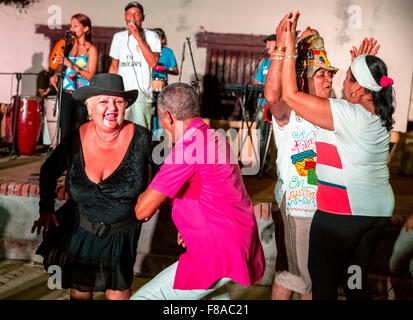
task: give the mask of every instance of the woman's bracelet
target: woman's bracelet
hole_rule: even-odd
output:
[[[284,52],[286,51],[286,47],[280,47],[276,46],[275,49],[275,51],[279,51]]]
[[[296,59],[298,56],[298,54],[291,55],[287,55],[286,53],[285,58],[291,58]]]
[[[285,53],[281,51],[277,52],[273,52],[271,55],[271,60],[283,60],[284,58]]]

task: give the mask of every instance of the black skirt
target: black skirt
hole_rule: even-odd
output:
[[[36,253],[44,257],[43,264],[47,272],[51,265],[60,266],[62,273],[61,288],[73,288],[83,292],[99,291],[103,292],[109,289],[122,291],[130,288],[133,280],[133,269],[136,259],[137,245],[140,233],[141,223],[134,224],[124,231],[108,234],[104,239],[100,238],[81,227],[77,223],[75,206],[72,200],[68,200],[56,213],[59,224],[56,228],[52,222],[48,232],[44,234],[44,239]]]

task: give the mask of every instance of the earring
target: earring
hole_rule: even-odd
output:
[[[88,121],[92,121],[93,119],[91,114],[88,114]]]

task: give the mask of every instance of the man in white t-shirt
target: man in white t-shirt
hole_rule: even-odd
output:
[[[292,293],[297,292],[304,301],[312,298],[311,278],[307,267],[310,228],[313,215],[317,209],[316,197],[318,181],[315,172],[317,153],[315,144],[317,128],[294,112],[287,104],[281,100],[281,81],[285,47],[285,31],[288,20],[288,14],[281,22],[276,31],[277,47],[271,57],[271,64],[267,75],[265,87],[265,97],[268,102],[273,118],[274,133],[277,149],[277,171],[278,179],[275,190],[275,198],[280,210],[275,216],[277,256],[274,279],[271,298],[275,300],[288,300],[292,298]],[[329,98],[332,90],[332,78],[337,70],[328,61],[323,41],[319,36],[317,31],[308,27],[302,34],[298,44],[297,75],[300,91],[308,92],[317,96]]]
[[[152,97],[152,70],[157,64],[161,50],[161,43],[157,34],[151,30],[143,29],[142,24],[145,18],[143,6],[135,1],[129,3],[125,8],[125,12],[124,16],[126,24],[126,30],[115,34],[113,38],[109,54],[112,58],[112,62],[109,69],[109,73],[116,73],[122,76],[124,81],[125,90],[137,89],[139,93],[137,100],[132,106],[128,108],[125,114],[126,119],[150,129],[151,119],[153,114]]]

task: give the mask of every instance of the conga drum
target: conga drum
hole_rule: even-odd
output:
[[[57,138],[57,126],[58,110],[55,110],[56,100],[56,96],[49,96],[45,98],[44,103],[45,123],[45,127],[47,127],[47,131],[51,146],[53,147],[53,150],[56,146]]]
[[[14,97],[16,102],[17,118],[17,146],[20,154],[25,155],[30,155],[34,153],[35,149],[40,133],[41,128],[43,111],[41,98],[37,97],[26,97]]]

